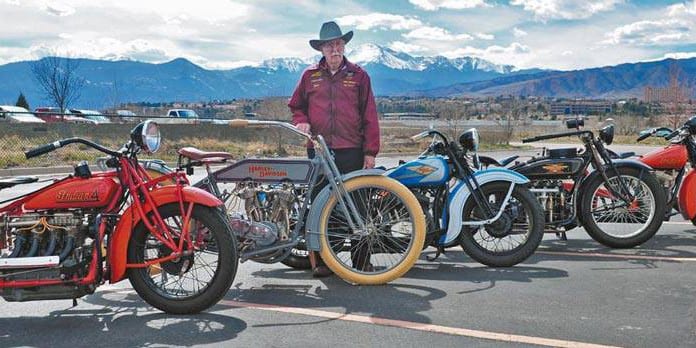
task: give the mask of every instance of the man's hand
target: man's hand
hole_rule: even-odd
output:
[[[375,167],[375,156],[365,155],[364,158],[364,169],[370,169]]]
[[[310,131],[311,127],[309,123],[298,123],[296,126],[297,129],[305,133],[306,133],[310,134]]]

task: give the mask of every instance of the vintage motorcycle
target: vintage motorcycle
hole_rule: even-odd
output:
[[[78,143],[109,155],[105,165],[115,170],[91,173],[86,161],[76,165],[74,174],[33,192],[1,202],[0,213],[0,295],[7,301],[23,301],[61,299],[75,299],[94,292],[104,282],[116,283],[128,277],[135,291],[149,304],[168,313],[187,314],[200,312],[217,303],[226,293],[234,280],[238,261],[236,243],[219,208],[223,203],[210,193],[189,185],[183,172],[173,172],[155,179],[149,176],[137,160],[138,152],[156,152],[161,142],[157,123],[146,121],[132,129],[131,139],[121,150],[114,151],[82,138],[63,139],[26,152],[26,158],[36,157],[67,145]],[[37,178],[17,177],[0,180],[0,189],[36,182]],[[164,180],[171,180],[171,185],[160,185]]]
[[[639,142],[651,136],[660,137],[670,141],[669,145],[663,148],[654,150],[637,158],[637,160],[649,165],[655,169],[659,180],[665,189],[667,197],[665,221],[672,216],[681,213],[684,218],[696,224],[696,206],[693,202],[693,198],[696,193],[695,167],[696,161],[696,143],[692,135],[696,135],[696,116],[692,116],[681,128],[674,131],[665,127],[653,128],[642,132],[636,140]],[[688,162],[692,168],[687,172]],[[677,212],[671,213],[672,207]]]
[[[323,260],[332,271],[348,282],[360,284],[383,284],[398,278],[409,270],[418,258],[425,238],[425,217],[418,200],[408,189],[397,181],[382,175],[381,170],[360,170],[341,176],[323,137],[303,133],[289,123],[274,121],[250,120],[230,120],[231,127],[280,127],[311,140],[317,155],[312,159],[249,158],[234,162],[230,154],[223,152],[206,152],[193,148],[181,148],[178,167],[192,174],[194,167],[205,166],[208,176],[193,185],[210,192],[225,202],[229,223],[239,242],[240,259],[268,263],[282,262],[296,268],[309,268],[309,263],[306,250],[319,251]],[[321,191],[312,195],[312,191],[323,179],[329,182]],[[210,165],[228,163],[224,168],[213,171]]]
[[[546,211],[546,228],[548,232],[555,232],[564,235],[566,231],[579,226],[584,228],[593,239],[607,246],[617,248],[630,248],[641,244],[651,238],[662,224],[666,200],[664,191],[657,179],[652,168],[644,163],[630,159],[615,159],[605,147],[612,143],[614,135],[614,125],[609,125],[600,129],[597,138],[590,130],[579,130],[524,139],[524,143],[571,136],[578,136],[584,145],[584,152],[574,148],[544,149],[540,157],[534,157],[528,161],[514,164],[508,168],[526,176],[532,180],[531,188]],[[575,129],[578,125],[576,120],[569,120],[567,126]],[[496,162],[492,159],[481,159],[486,163]],[[588,171],[591,164],[594,170]]]
[[[508,267],[523,261],[533,254],[543,238],[544,228],[544,216],[542,207],[527,187],[530,181],[519,173],[503,168],[476,170],[477,164],[470,165],[468,155],[474,163],[478,161],[477,154],[479,139],[478,131],[473,128],[462,133],[457,142],[449,141],[443,133],[435,130],[427,130],[412,137],[413,141],[433,136],[433,141],[421,156],[387,171],[385,175],[396,179],[411,189],[425,208],[428,230],[428,243],[438,248],[437,257],[444,249],[457,243],[475,260],[486,265],[496,267]]]

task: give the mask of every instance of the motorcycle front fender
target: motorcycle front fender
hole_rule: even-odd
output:
[[[458,237],[462,227],[462,221],[463,208],[469,199],[473,199],[469,190],[465,183],[460,180],[453,187],[450,193],[448,204],[449,218],[447,230],[445,237],[444,245],[454,242]],[[477,181],[481,186],[485,184],[498,181],[507,182],[516,185],[524,185],[531,181],[521,174],[504,168],[492,168],[490,169],[476,171],[474,175]]]
[[[311,251],[320,251],[321,246],[320,233],[319,235],[321,214],[323,208],[327,203],[330,197],[332,190],[330,185],[326,185],[314,198],[309,211],[307,219],[305,223],[305,240],[307,249]],[[365,176],[382,176],[386,171],[379,169],[365,169],[363,170],[354,171],[341,176],[343,182],[356,177]]]
[[[120,218],[113,232],[109,237],[110,239],[108,253],[108,258],[110,269],[109,282],[114,283],[123,279],[126,271],[128,245],[130,240],[133,229],[137,226],[141,218],[135,207],[131,205],[124,212]],[[218,198],[208,192],[198,188],[187,186],[182,188],[183,200],[186,207],[190,203],[198,204],[210,207],[216,207],[224,204]],[[152,200],[157,208],[166,204],[178,202],[177,187],[172,185],[170,186],[156,186],[150,193]],[[153,207],[143,206],[145,213],[151,211]]]
[[[691,168],[687,173],[683,179],[678,193],[679,209],[683,217],[696,225],[696,169]]]

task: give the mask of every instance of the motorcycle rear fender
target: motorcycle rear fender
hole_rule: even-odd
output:
[[[462,220],[463,208],[470,197],[471,199],[471,193],[466,185],[463,181],[459,180],[453,187],[450,192],[448,204],[449,214],[449,218],[447,231],[444,243],[446,245],[457,239],[462,227]],[[480,186],[488,183],[497,181],[508,182],[515,185],[523,185],[531,182],[528,178],[514,171],[502,168],[493,168],[489,169],[477,171],[473,174]]]
[[[127,250],[133,229],[137,226],[141,219],[135,207],[131,205],[125,211],[120,218],[114,232],[108,237],[112,239],[109,244],[108,257],[110,268],[110,275],[109,279],[110,283],[115,283],[123,279],[126,271],[127,255]],[[208,192],[198,188],[188,186],[182,188],[183,198],[186,208],[188,203],[198,204],[209,207],[216,207],[224,204],[218,198]],[[171,203],[178,202],[178,198],[176,190],[177,186],[156,186],[150,193],[152,199],[157,207]],[[146,213],[152,210],[152,207],[142,206]]]
[[[679,203],[679,209],[683,217],[689,220],[696,225],[696,169],[691,168],[683,179],[678,193]]]
[[[321,213],[322,209],[327,203],[331,194],[331,185],[326,185],[315,197],[309,211],[305,227],[305,240],[307,249],[313,251],[320,251],[321,247],[320,235],[319,234]],[[382,176],[386,171],[379,169],[364,169],[362,170],[354,171],[341,176],[343,182],[356,177],[367,176]]]
[[[636,160],[630,159],[613,159],[612,162],[617,169],[622,168],[631,168],[636,169],[641,171],[654,172],[653,168],[642,162]],[[578,190],[579,193],[585,192],[587,184],[591,182],[593,179],[602,174],[598,171],[593,169],[583,180]],[[582,224],[584,224],[582,220],[582,215],[580,211],[580,204],[576,204],[576,215]],[[605,171],[610,171],[608,165],[603,165]],[[578,195],[577,202],[581,201],[580,200]]]

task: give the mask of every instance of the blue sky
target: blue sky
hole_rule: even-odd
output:
[[[510,64],[522,68],[575,69],[675,57],[696,57],[696,1],[596,0],[404,0],[397,1],[289,0],[230,1],[226,0],[175,1],[158,0],[0,0],[0,16],[4,25],[0,35],[0,64],[55,54],[66,56],[105,59],[129,59],[150,62],[164,62],[181,56],[207,68],[218,69],[235,67],[277,57],[309,57],[317,54],[308,46],[308,40],[317,37],[322,21],[336,20],[344,31],[353,30],[355,35],[348,48],[371,42],[419,56],[443,55],[447,57],[476,56],[500,64]]]

